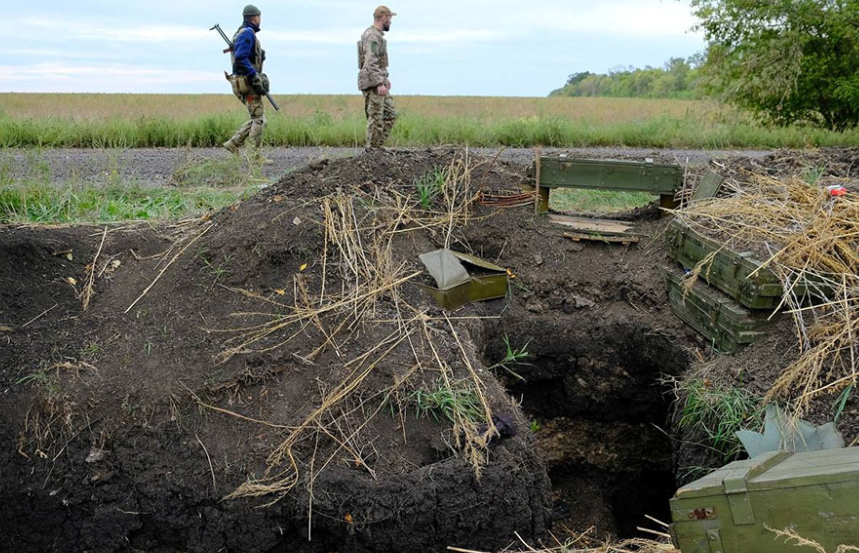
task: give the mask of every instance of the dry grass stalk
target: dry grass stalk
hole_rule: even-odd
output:
[[[838,392],[859,379],[859,343],[856,339],[859,334],[859,200],[854,196],[832,198],[822,189],[797,178],[783,181],[756,175],[746,187],[738,188],[730,197],[703,203],[675,212],[678,218],[731,247],[743,251],[756,248],[756,255],[780,280],[786,293],[781,307],[791,314],[795,322],[801,355],[783,373],[769,392],[768,399],[793,399],[796,416],[802,416],[813,399],[823,393]],[[804,287],[818,298],[825,298],[825,302],[809,307]],[[711,260],[707,259],[695,269],[695,276],[707,269]]]
[[[209,223],[204,229],[186,244],[182,248],[161,270],[153,281],[127,309],[124,313],[127,314],[139,301],[143,299],[175,261],[189,248],[201,238],[216,225]]]
[[[809,548],[820,553],[829,553],[818,542],[803,537],[794,531],[789,529],[781,530],[774,529],[768,526],[764,526],[767,530],[775,534],[780,538],[784,539],[785,543],[797,547]],[[833,553],[859,552],[859,547],[851,545],[839,545],[837,549]]]
[[[86,284],[83,290],[81,298],[82,300],[82,306],[84,311],[88,310],[88,308],[94,292],[94,282],[97,269],[98,260],[104,245],[109,229],[110,228],[106,226],[103,233],[99,247],[92,262],[87,269],[88,276],[87,274]]]
[[[520,553],[524,552],[533,553],[681,553],[667,540],[632,539],[615,542],[600,542],[591,537],[592,529],[584,533],[561,542],[556,537],[554,546],[538,549],[528,544],[519,537],[519,544],[514,544],[499,553]],[[449,551],[460,553],[487,553],[453,547],[447,547]],[[838,553],[843,553],[840,549]]]
[[[288,435],[267,459],[267,469],[262,479],[247,481],[227,498],[272,496],[268,506],[284,498],[303,480],[312,498],[312,483],[344,451],[351,462],[374,474],[373,468],[363,463],[361,435],[376,415],[408,386],[412,377],[434,364],[448,386],[461,382],[435,342],[439,339],[427,325],[433,319],[404,299],[401,288],[424,271],[413,271],[414,260],[400,260],[395,254],[395,239],[404,233],[420,230],[443,236],[446,245],[455,240],[455,230],[468,222],[470,205],[476,198],[471,189],[472,167],[466,158],[456,158],[444,171],[444,184],[441,192],[444,208],[438,211],[422,209],[417,199],[392,190],[377,191],[373,194],[340,192],[320,199],[325,249],[322,261],[322,283],[318,283],[319,295],[312,294],[310,278],[299,274],[294,280],[292,305],[243,290],[232,291],[275,308],[276,312],[247,312],[234,315],[263,320],[245,327],[214,331],[233,335],[226,340],[227,349],[217,357],[222,362],[249,352],[267,352],[284,346],[313,327],[320,333],[319,345],[303,359],[313,359],[329,348],[340,358],[344,347],[363,327],[392,328],[384,339],[354,359],[343,361],[342,368],[348,375],[323,393],[320,404],[289,430]],[[477,472],[486,461],[487,445],[495,426],[481,433],[478,423],[456,412],[452,431],[453,439]],[[408,345],[416,363],[382,391],[366,390],[365,381],[386,358]],[[487,422],[492,419],[483,384],[451,320],[445,319],[458,349],[458,363],[468,370],[469,387],[479,399]],[[312,439],[312,454],[306,476],[302,479],[302,464],[295,447]],[[357,408],[345,408],[359,398]],[[369,402],[379,402],[374,408],[366,408]],[[427,352],[431,352],[432,363],[426,361]],[[323,441],[331,446],[323,453]],[[228,412],[245,420],[249,418]]]

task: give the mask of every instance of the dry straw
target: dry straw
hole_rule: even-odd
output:
[[[553,536],[554,545],[538,549],[529,544],[516,533],[518,541],[499,553],[519,553],[523,552],[534,553],[681,553],[670,542],[668,536],[660,532],[650,531],[661,535],[660,540],[634,539],[615,541],[601,541],[593,538],[594,528],[591,528],[584,532],[576,535],[566,529],[571,536],[562,542]],[[452,547],[448,547],[447,550],[456,553],[487,553],[481,551]],[[652,519],[665,527],[665,523]]]
[[[437,209],[422,208],[417,198],[388,187],[369,193],[360,190],[344,191],[318,199],[324,238],[320,283],[301,273],[294,278],[291,304],[243,290],[232,290],[271,310],[236,313],[236,317],[255,322],[242,327],[215,330],[229,336],[219,361],[254,352],[268,352],[291,344],[299,336],[318,336],[316,347],[300,357],[311,365],[327,350],[343,361],[340,367],[331,367],[330,374],[345,374],[338,382],[326,384],[319,401],[297,424],[291,424],[282,442],[268,455],[266,472],[261,478],[249,480],[227,497],[269,497],[268,506],[280,500],[302,483],[307,489],[312,514],[313,484],[320,473],[342,456],[374,476],[374,470],[364,462],[362,452],[373,445],[363,434],[384,406],[402,401],[406,388],[439,378],[449,387],[466,385],[481,405],[483,422],[492,418],[485,386],[474,367],[476,355],[465,346],[451,319],[432,319],[421,306],[409,304],[402,288],[422,273],[413,261],[396,256],[395,240],[405,234],[421,230],[447,246],[457,241],[457,229],[468,223],[470,206],[477,198],[471,186],[471,174],[476,168],[466,155],[456,157],[445,170]],[[486,461],[487,443],[495,429],[491,424],[483,426],[455,410],[449,440],[478,473]],[[413,364],[393,376],[387,386],[369,385],[372,375],[395,353],[413,356]],[[350,360],[344,353],[357,336],[380,332],[384,339]],[[447,330],[441,332],[430,324],[444,321]],[[218,409],[221,413],[249,420],[236,413]],[[262,425],[284,427],[259,420]]]
[[[859,198],[854,194],[843,197],[831,197],[825,189],[797,178],[780,181],[769,177],[754,175],[746,186],[737,186],[729,197],[700,203],[674,213],[684,222],[734,249],[754,252],[756,257],[779,278],[785,291],[782,308],[795,320],[800,357],[786,368],[770,390],[767,398],[792,400],[796,416],[802,416],[808,409],[812,400],[824,393],[835,393],[855,383],[859,374],[857,363],[859,327]],[[705,260],[692,272],[696,276],[708,269],[709,260]]]

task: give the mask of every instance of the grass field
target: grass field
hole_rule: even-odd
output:
[[[34,155],[28,164],[27,174],[17,176],[12,174],[7,160],[0,156],[0,224],[73,224],[110,223],[130,221],[165,221],[196,217],[213,210],[218,210],[250,196],[268,183],[261,175],[258,167],[249,166],[239,158],[227,157],[186,163],[173,174],[169,186],[156,187],[123,178],[118,171],[108,172],[97,182],[71,180],[57,183],[49,166]]]
[[[702,148],[706,149],[841,146],[859,146],[859,131],[840,133],[802,127],[765,128],[732,109],[709,101],[595,98],[410,97],[397,97],[400,118],[391,139],[391,146],[426,146],[442,144],[525,147],[541,145],[559,147],[608,146]],[[0,94],[0,147],[206,147],[220,145],[247,116],[238,100],[229,95],[110,95],[88,94],[13,94]],[[364,143],[363,99],[359,96],[276,96],[283,109],[279,115],[268,109],[267,144],[274,146],[354,146]]]

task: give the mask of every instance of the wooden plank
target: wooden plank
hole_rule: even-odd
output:
[[[552,223],[571,228],[577,231],[588,233],[623,234],[633,227],[631,225],[612,220],[570,216],[550,215],[549,218]]]
[[[692,195],[691,201],[695,202],[714,198],[716,196],[724,181],[724,177],[712,171],[708,170],[701,182]]]
[[[539,164],[540,174],[538,183],[540,188],[574,188],[625,191],[635,191],[648,192],[659,195],[673,195],[682,182],[683,170],[681,166],[628,161],[568,159],[564,157],[542,157]],[[536,178],[537,163],[535,162],[528,171],[529,177]]]
[[[637,236],[623,235],[619,236],[579,233],[571,233],[565,232],[562,236],[577,242],[584,240],[609,243],[618,243],[624,245],[628,245],[633,243],[637,243],[641,240]]]

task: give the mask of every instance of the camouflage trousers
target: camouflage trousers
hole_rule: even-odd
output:
[[[249,139],[253,148],[258,149],[262,146],[263,130],[266,124],[266,120],[264,116],[264,111],[263,98],[255,93],[245,96],[242,100],[248,110],[250,116],[250,120],[243,124],[236,132],[230,140],[235,146],[240,147]]]
[[[365,113],[368,121],[367,125],[366,142],[367,147],[372,148],[381,148],[389,137],[394,126],[397,115],[395,109],[393,98],[389,95],[382,96],[377,94],[375,90],[370,89],[363,91],[365,102]]]

